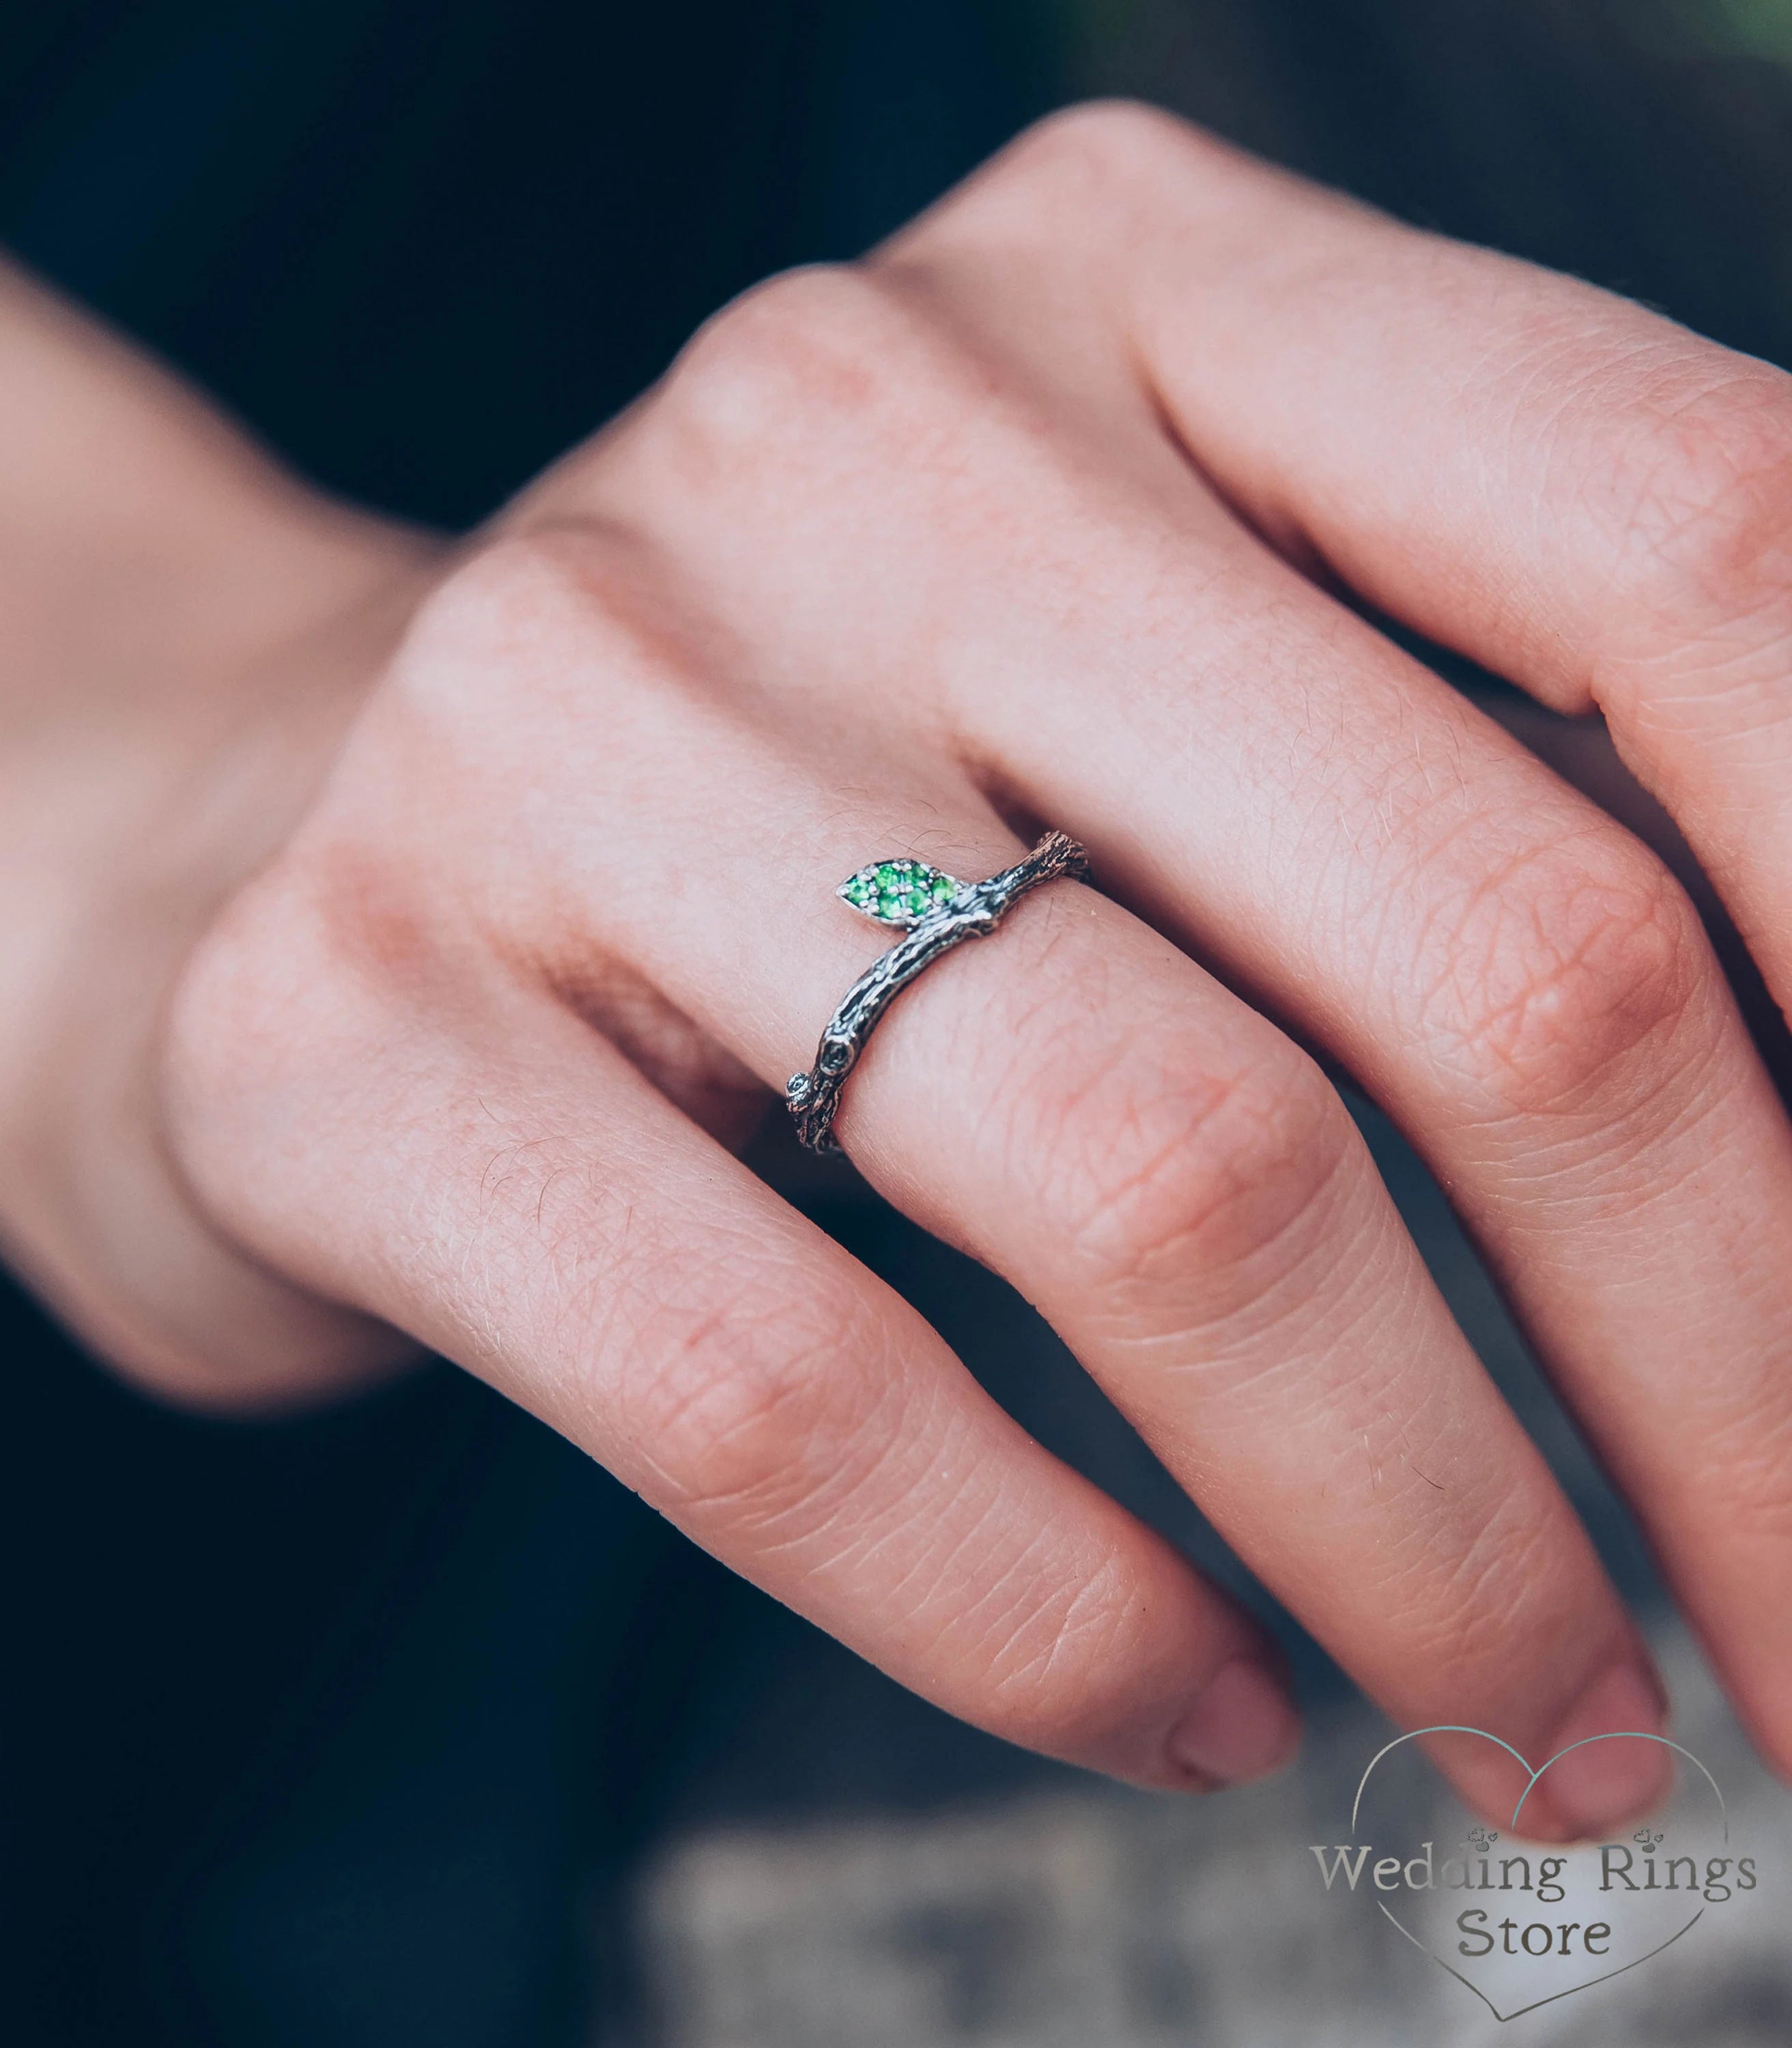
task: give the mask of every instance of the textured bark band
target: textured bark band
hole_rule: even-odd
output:
[[[831,1131],[845,1082],[879,1019],[894,997],[931,964],[964,941],[991,933],[1013,904],[1032,890],[1058,878],[1085,879],[1090,869],[1085,851],[1065,833],[1048,832],[1023,860],[981,882],[964,884],[917,861],[902,859],[872,863],[842,884],[836,893],[864,914],[908,933],[855,982],[822,1034],[812,1070],[791,1076],[785,1096],[802,1144],[818,1154],[839,1151]]]

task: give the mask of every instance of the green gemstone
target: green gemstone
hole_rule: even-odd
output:
[[[917,923],[956,894],[963,884],[924,862],[905,856],[867,865],[840,885],[837,893],[851,906],[871,918],[899,929]]]

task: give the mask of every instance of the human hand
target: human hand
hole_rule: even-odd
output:
[[[1630,1502],[1764,1751],[1792,1767],[1792,1136],[1687,897],[1654,855],[1339,599],[1342,587],[1569,712],[1603,708],[1626,758],[1678,820],[1782,999],[1792,976],[1792,787],[1782,766],[1792,620],[1792,381],[1586,287],[1410,231],[1138,110],[1088,108],[1045,126],[863,265],[778,279],[720,316],[639,406],[525,494],[443,574],[372,685],[316,800],[182,968],[162,1045],[161,1138],[218,1245],[243,1254],[229,1327],[245,1360],[283,1341],[298,1290],[318,1364],[385,1325],[456,1358],[574,1438],[714,1552],[952,1711],[1047,1751],[1158,1786],[1246,1778],[1281,1760],[1294,1727],[1255,1628],[1163,1545],[1010,1423],[916,1316],[729,1155],[880,941],[832,893],[864,860],[910,853],[971,879],[1008,864],[1041,821],[1086,842],[1104,892],[1055,884],[904,995],[849,1084],[839,1135],[873,1184],[1034,1299],[1247,1562],[1402,1724],[1470,1723],[1540,1757],[1583,1735],[1660,1725],[1647,1656],[1557,1485],[1452,1324],[1322,1069],[1297,1038],[1358,1077],[1431,1163]],[[1553,1771],[1538,1833],[1608,1826],[1658,1790],[1659,1750],[1617,1744]],[[1470,1798],[1509,1811],[1507,1780],[1468,1753],[1445,1759]]]

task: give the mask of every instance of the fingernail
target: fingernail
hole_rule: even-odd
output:
[[[1553,1809],[1573,1829],[1585,1836],[1596,1835],[1639,1817],[1664,1797],[1672,1778],[1672,1754],[1659,1742],[1585,1740],[1617,1733],[1660,1734],[1666,1721],[1663,1697],[1650,1674],[1627,1662],[1608,1670],[1589,1686],[1557,1731],[1551,1751],[1570,1751],[1550,1766],[1538,1786]]]
[[[1259,1664],[1242,1658],[1222,1666],[1170,1736],[1166,1747],[1173,1763],[1181,1771],[1193,1773],[1213,1784],[1236,1784],[1265,1775],[1292,1757],[1299,1740],[1299,1720],[1280,1684]]]

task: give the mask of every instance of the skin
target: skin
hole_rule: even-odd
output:
[[[1792,1132],[1689,896],[1660,855],[1379,631],[1355,599],[1505,675],[1551,712],[1604,714],[1619,754],[1692,848],[1782,1003],[1792,974],[1792,380],[1584,285],[1412,231],[1138,108],[1096,106],[1047,122],[863,263],[778,278],[718,316],[638,405],[453,547],[326,504],[274,472],[188,394],[22,281],[0,300],[0,611],[7,1020],[0,1047],[0,1228],[20,1269],[118,1369],[172,1399],[239,1408],[311,1399],[439,1349],[566,1433],[710,1550],[943,1706],[1018,1742],[1154,1786],[1200,1788],[1274,1769],[1297,1737],[1272,1650],[1222,1594],[1003,1415],[920,1319],[735,1156],[882,935],[840,907],[832,886],[869,858],[910,853],[972,878],[1013,860],[1043,820],[1088,844],[1101,889],[1054,884],[905,993],[850,1083],[838,1135],[874,1185],[1034,1300],[1243,1557],[1402,1725],[1472,1724],[1542,1759],[1583,1737],[1663,1725],[1649,1658],[1557,1484],[1448,1316],[1327,1075],[1346,1071],[1394,1116],[1437,1174],[1619,1486],[1764,1755],[1792,1770]],[[1662,1789],[1660,1746],[1611,1740],[1577,1749],[1526,1800],[1527,1829],[1557,1837],[1615,1826]],[[1441,1740],[1439,1761],[1496,1822],[1524,1784],[1493,1744]]]

